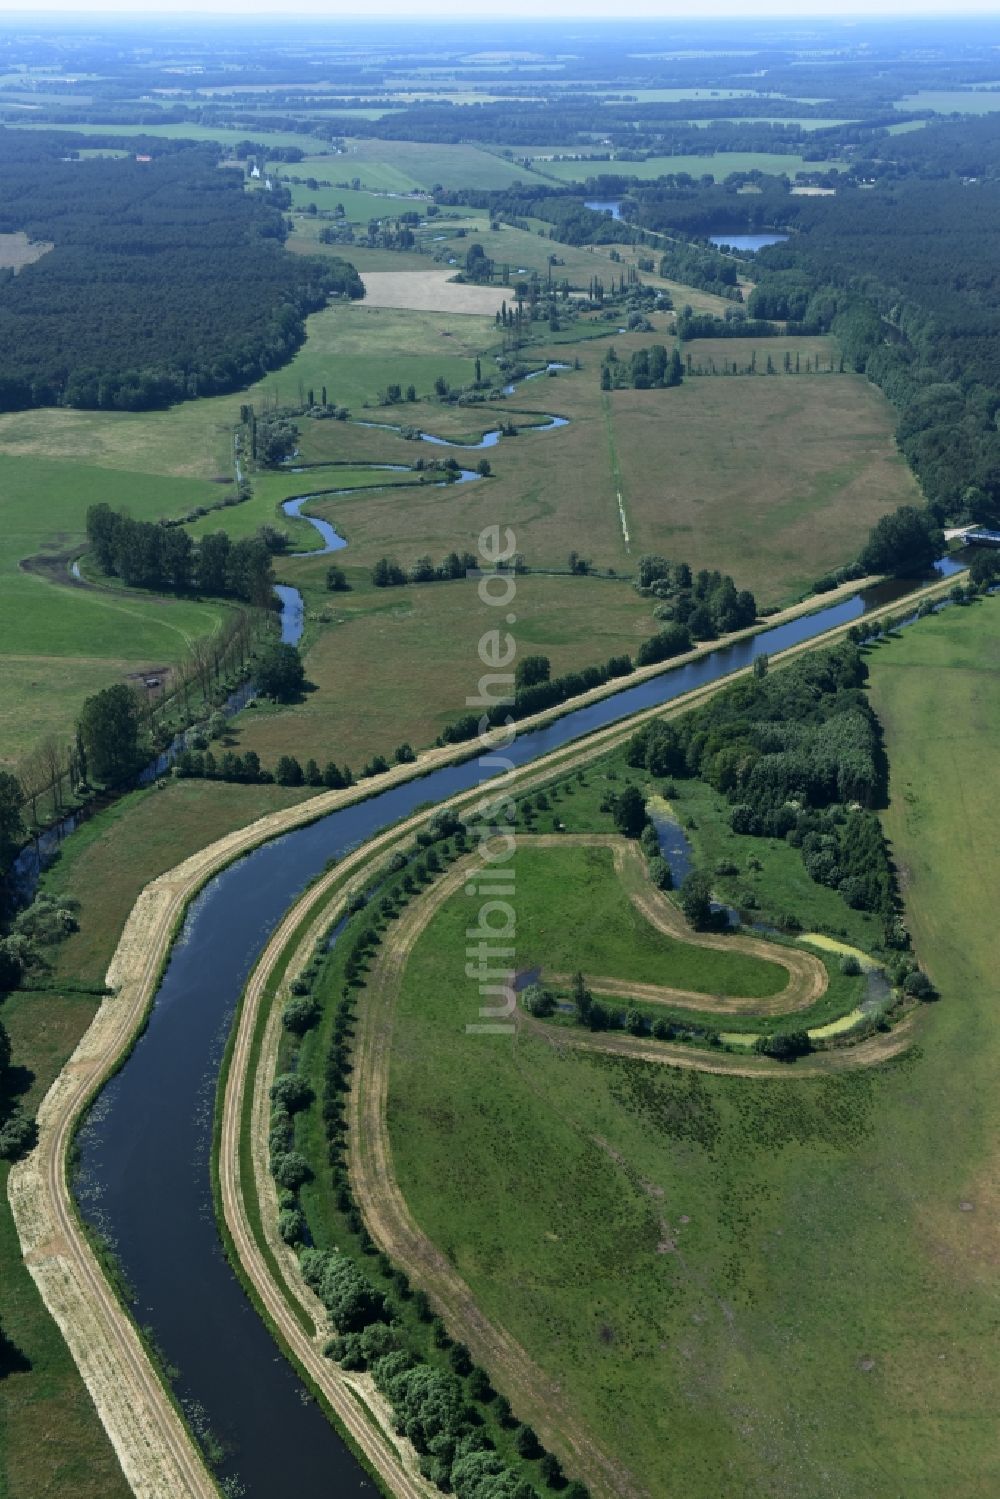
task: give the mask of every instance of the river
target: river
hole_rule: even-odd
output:
[[[299,1499],[347,1499],[372,1493],[374,1487],[278,1351],[222,1254],[209,1189],[213,1105],[221,1057],[242,987],[269,935],[297,896],[327,863],[410,813],[478,784],[484,775],[475,759],[382,792],[259,848],[215,877],[190,908],[154,1002],[148,1027],[120,1072],[104,1089],[79,1139],[79,1168],[73,1183],[81,1213],[112,1243],[134,1295],[136,1320],[151,1329],[167,1363],[178,1370],[174,1387],[184,1408],[209,1427],[226,1451],[219,1473],[234,1493],[257,1499],[292,1493]],[[522,766],[604,725],[718,679],[763,653],[774,653],[908,594],[913,582],[887,583],[631,686],[519,737],[508,754]],[[479,674],[473,650],[469,672]]]

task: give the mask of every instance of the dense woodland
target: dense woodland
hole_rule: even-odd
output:
[[[872,810],[885,802],[886,770],[879,725],[862,690],[868,670],[857,644],[847,642],[825,653],[809,653],[773,675],[762,658],[754,675],[715,696],[705,707],[672,723],[657,721],[638,731],[629,743],[629,761],[659,777],[698,776],[726,796],[732,805],[731,824],[736,833],[784,839],[801,850],[803,861],[813,880],[838,889],[850,906],[879,914],[887,943],[899,940],[894,879],[880,825]]]
[[[62,160],[79,138],[1,131],[5,183],[0,232],[22,231],[55,247],[16,275],[5,273],[0,280],[0,343],[6,353],[0,379],[0,410],[55,404],[135,410],[242,387],[285,362],[303,340],[305,314],[322,306],[330,294],[361,296],[364,291],[354,269],[342,262],[288,256],[283,250],[284,220],[263,194],[246,194],[241,173],[218,170],[216,150],[151,141],[152,161],[107,158]]]

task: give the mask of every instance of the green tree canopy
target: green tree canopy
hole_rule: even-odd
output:
[[[282,642],[270,645],[263,654],[255,669],[254,675],[258,689],[264,695],[283,701],[290,701],[300,692],[305,679],[304,670],[299,652],[293,645]]]
[[[85,749],[90,772],[97,780],[109,785],[117,785],[134,775],[141,766],[144,752],[141,744],[139,702],[133,690],[124,684],[116,684],[86,699],[81,710],[79,729]]]

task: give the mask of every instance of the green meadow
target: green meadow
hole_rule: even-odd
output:
[[[65,461],[0,455],[1,512],[4,524],[0,546],[0,626],[7,686],[0,708],[0,736],[5,760],[15,760],[48,732],[67,734],[84,697],[98,688],[150,668],[163,667],[186,656],[194,636],[214,633],[227,606],[221,602],[158,598],[135,591],[105,591],[70,585],[66,553],[84,542],[87,506],[100,501],[129,509],[137,519],[183,514],[214,496],[206,483],[112,469],[103,470]],[[45,559],[47,572],[27,571],[22,564],[28,558]]]
[[[1000,604],[993,600],[922,622],[871,653],[873,703],[883,719],[891,768],[891,800],[885,823],[901,871],[916,952],[940,988],[941,1000],[919,1014],[915,1047],[881,1068],[798,1082],[688,1075],[625,1059],[563,1051],[534,1036],[466,1035],[480,999],[461,967],[471,903],[459,896],[444,907],[418,941],[406,971],[394,1025],[388,1120],[396,1172],[419,1223],[468,1283],[483,1311],[509,1329],[555,1381],[604,1450],[649,1493],[667,1492],[677,1471],[693,1499],[737,1491],[751,1499],[832,1493],[851,1499],[891,1492],[923,1499],[984,1496],[1000,1477],[993,1434],[997,1398],[993,1273],[996,1220],[996,984],[991,910],[996,882]],[[550,881],[540,910],[535,885],[518,886],[518,919],[561,927],[562,884]],[[790,901],[792,885],[768,857],[770,870]]]
[[[749,998],[774,994],[784,987],[787,975],[778,965],[737,953],[698,947],[671,938],[656,930],[633,906],[624,885],[615,872],[610,848],[535,848],[521,847],[514,865],[520,914],[517,929],[517,967],[564,973],[578,970],[628,981],[658,984],[710,994],[727,994]],[[462,924],[468,914],[468,900],[456,896],[449,913],[440,915],[439,956],[442,973],[454,967],[466,941]]]

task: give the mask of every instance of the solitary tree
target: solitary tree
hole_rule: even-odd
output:
[[[625,790],[614,798],[612,810],[616,826],[623,835],[633,838],[640,837],[648,821],[644,798],[640,790],[634,786],[627,786]]]
[[[117,684],[85,699],[81,713],[79,727],[90,771],[98,781],[108,784],[119,784],[137,771],[141,762],[139,701],[133,690],[124,684]]]
[[[693,870],[686,876],[681,888],[681,905],[687,919],[695,929],[704,929],[711,924],[712,916],[710,883],[707,876],[701,871]]]
[[[298,694],[304,682],[304,670],[298,650],[292,645],[283,642],[270,644],[262,656],[255,670],[255,678],[258,689],[263,695],[287,702]]]

